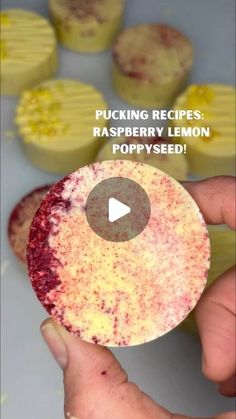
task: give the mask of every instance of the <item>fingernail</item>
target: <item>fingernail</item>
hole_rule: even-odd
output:
[[[51,322],[45,322],[41,327],[41,332],[44,339],[50,351],[57,362],[62,369],[66,368],[67,362],[67,351],[62,337],[57,330],[56,326]]]

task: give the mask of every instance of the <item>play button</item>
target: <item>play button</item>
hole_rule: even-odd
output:
[[[113,177],[104,180],[96,185],[91,191],[87,199],[85,211],[87,220],[90,227],[97,235],[106,240],[116,242],[122,242],[132,239],[141,233],[146,226],[149,220],[151,211],[149,199],[144,189],[138,184],[131,179],[119,177]]]
[[[114,198],[110,198],[109,201],[108,218],[111,223],[114,222],[123,217],[131,212],[131,208]]]

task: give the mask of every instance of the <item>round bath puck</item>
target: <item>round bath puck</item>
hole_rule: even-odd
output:
[[[209,265],[210,248],[208,234],[204,220],[196,204],[186,190],[176,181],[157,169],[139,162],[118,160],[98,163],[81,168],[54,185],[43,201],[32,223],[29,238],[27,256],[29,272],[33,287],[39,299],[50,314],[69,331],[87,341],[109,346],[125,346],[141,344],[152,340],[170,331],[180,323],[195,306],[205,286]],[[109,240],[106,234],[109,228],[113,231],[115,223],[125,223],[127,229],[116,230],[127,234],[126,240]],[[88,219],[88,206],[94,218],[103,218],[106,222],[99,225],[105,232],[97,231]],[[128,232],[135,224],[139,225],[138,215],[146,219],[137,235],[129,236]],[[114,186],[106,196],[104,187],[107,183]],[[91,194],[102,186],[100,191],[90,203]],[[138,192],[135,196],[130,185],[134,185]],[[130,187],[126,188],[127,179]],[[132,218],[132,212],[137,216]]]
[[[49,184],[35,189],[22,198],[20,202],[15,206],[10,216],[8,226],[8,235],[10,244],[13,251],[20,261],[26,264],[26,248],[30,226],[36,211],[40,204],[43,198],[46,194],[50,188]]]

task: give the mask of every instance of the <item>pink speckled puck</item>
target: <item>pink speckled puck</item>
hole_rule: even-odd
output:
[[[11,213],[8,224],[8,235],[10,244],[12,249],[14,253],[20,261],[26,264],[26,247],[28,239],[29,229],[36,211],[40,204],[43,198],[46,194],[52,185],[44,185],[33,190],[23,197],[19,203],[15,206]]]
[[[43,201],[33,221],[30,232],[27,252],[28,268],[33,287],[39,299],[51,316],[69,331],[87,341],[109,346],[125,346],[141,344],[152,340],[167,333],[179,324],[195,306],[205,286],[209,267],[210,248],[208,234],[204,220],[196,204],[186,190],[176,181],[157,169],[139,162],[117,160],[98,163],[81,168],[54,185]],[[100,182],[115,177],[126,178],[140,185],[148,196],[151,212],[148,223],[138,236],[126,241],[116,242],[103,239],[91,229],[86,216],[86,204],[90,193]]]

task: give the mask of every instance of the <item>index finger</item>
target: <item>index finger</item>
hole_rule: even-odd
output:
[[[204,217],[207,224],[227,224],[230,228],[235,229],[236,227],[236,219],[235,215],[236,211],[235,204],[236,178],[232,176],[219,176],[204,180],[189,182],[184,182],[183,185],[197,203]]]

